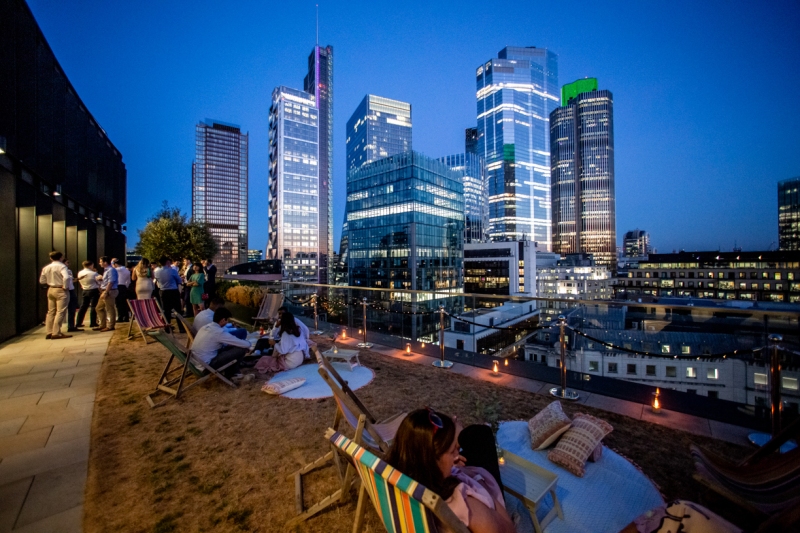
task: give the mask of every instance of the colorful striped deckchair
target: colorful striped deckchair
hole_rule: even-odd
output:
[[[132,314],[129,327],[128,340],[130,340],[137,335],[141,335],[145,343],[148,344],[146,333],[155,330],[166,330],[168,323],[161,308],[156,299],[151,298],[142,300],[128,300],[127,302]],[[139,330],[140,334],[132,334],[132,329],[135,322]]]
[[[361,484],[353,533],[360,533],[366,508],[365,493],[368,494],[379,517],[388,533],[430,533],[440,531],[439,524],[443,525],[455,533],[470,533],[468,527],[458,519],[442,498],[343,435],[330,428],[326,431],[326,436],[336,448],[353,462],[361,480]]]
[[[154,330],[147,333],[169,350],[171,355],[160,377],[154,392],[146,396],[147,403],[153,408],[165,403],[170,397],[156,404],[151,397],[160,392],[165,393],[177,399],[188,389],[214,376],[233,388],[237,388],[235,384],[220,373],[237,362],[232,361],[216,370],[191,354],[191,350],[180,347],[163,330]],[[190,384],[184,387],[184,382],[189,372],[197,378]],[[179,364],[173,368],[169,368],[176,359]],[[174,376],[179,370],[181,375]],[[177,388],[173,387],[177,382]]]
[[[183,327],[186,333],[187,337],[187,348],[191,348],[191,346],[197,334],[197,332],[193,324],[191,324],[178,312],[173,310],[173,316]]]

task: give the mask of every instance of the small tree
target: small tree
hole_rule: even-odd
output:
[[[165,256],[175,260],[187,257],[194,263],[214,257],[218,251],[218,247],[211,234],[206,223],[191,220],[176,207],[170,207],[165,199],[161,208],[147,223],[144,229],[139,231],[139,242],[136,248],[137,253],[151,260],[156,260]]]

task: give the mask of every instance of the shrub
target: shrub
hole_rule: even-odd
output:
[[[264,297],[265,291],[258,286],[240,285],[235,285],[237,286],[230,287],[225,294],[225,299],[234,303],[247,307],[259,307]]]

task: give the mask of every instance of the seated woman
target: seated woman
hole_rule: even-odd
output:
[[[270,339],[269,342],[274,348],[272,356],[262,356],[254,368],[261,373],[275,372],[292,369],[301,365],[304,359],[304,353],[308,351],[308,345],[292,314],[286,310],[283,315],[278,332],[278,340]]]
[[[493,434],[488,426],[470,426],[461,431],[456,422],[445,414],[427,408],[413,411],[402,422],[386,459],[388,463],[442,497],[458,518],[474,533],[514,533],[514,525],[505,508]]]

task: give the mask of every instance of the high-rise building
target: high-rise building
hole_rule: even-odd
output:
[[[325,285],[329,282],[333,265],[329,262],[333,252],[333,88],[333,46],[321,47],[317,44],[308,59],[308,73],[304,80],[304,91],[315,96],[319,120],[319,225],[319,282]]]
[[[248,254],[247,261],[250,262],[263,261],[263,250],[255,249],[248,249]]]
[[[220,271],[237,264],[245,262],[247,256],[248,236],[248,133],[242,133],[239,127],[208,119],[196,125],[196,150],[195,161],[192,166],[192,218],[207,223],[211,234],[218,245],[218,254],[213,258]]]
[[[779,246],[781,250],[800,250],[800,177],[796,177],[778,183],[778,216]]]
[[[630,258],[647,256],[651,251],[649,233],[643,230],[636,229],[631,231],[626,232],[623,239],[623,251],[624,257]]]
[[[319,232],[320,228],[319,167],[319,111],[316,106],[315,95],[282,86],[273,90],[269,126],[269,178],[268,195],[269,239],[267,245],[267,259],[281,259],[284,280],[319,283]]]
[[[477,128],[465,128],[465,152],[477,155],[478,153],[478,142],[479,136]]]
[[[367,94],[347,122],[346,155],[346,167],[348,174],[365,164],[396,154],[408,152],[412,149],[412,131],[411,104],[378,96]]]
[[[550,249],[551,237],[550,204],[550,140],[549,115],[559,102],[558,89],[557,55],[547,49],[532,47],[507,47],[500,51],[497,59],[491,59],[476,69],[477,100],[478,154],[483,157],[489,186],[490,209],[489,220],[489,236],[494,241],[517,240],[536,240],[541,249]]]
[[[447,308],[457,311],[457,295],[463,292],[463,233],[464,217],[463,186],[459,175],[451,171],[441,162],[414,152],[407,152],[369,163],[349,173],[347,186],[348,262],[349,286],[388,289],[370,294],[370,299],[384,299],[387,305],[413,306],[414,314],[392,313],[393,319],[407,321],[402,324],[375,324],[376,331],[391,326],[394,331],[406,331],[413,338],[434,335],[438,318],[431,311],[438,307],[438,301],[446,301]],[[430,295],[392,293],[392,289],[431,291]],[[452,292],[453,297],[444,297]]]
[[[472,243],[485,242],[488,225],[489,209],[488,194],[482,161],[478,155],[469,153],[451,155],[439,159],[451,170],[461,176],[464,192],[465,219],[464,236],[464,243]]]
[[[597,264],[613,269],[616,263],[615,187],[614,178],[613,99],[610,91],[598,89],[596,78],[587,78],[565,85],[562,90],[562,105],[550,113],[553,251],[561,254],[586,253],[592,254]]]

